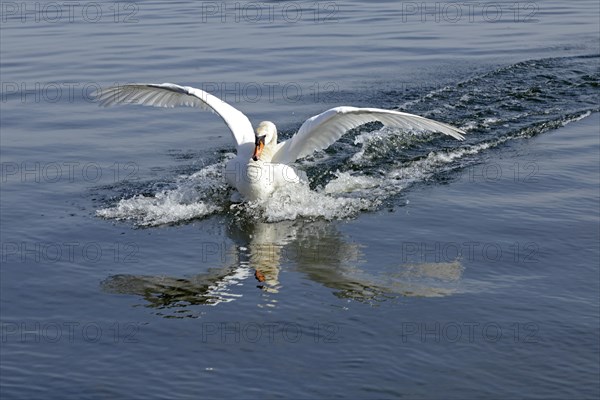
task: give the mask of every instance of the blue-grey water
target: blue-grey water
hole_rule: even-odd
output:
[[[1,2],[1,157],[0,398],[87,398],[596,398],[600,395],[599,66],[600,9],[597,0],[513,2],[486,2],[186,2]],[[340,104],[402,110],[447,122],[469,132],[465,143],[438,134],[388,129],[374,123],[351,131],[333,146],[298,163],[309,174],[311,191],[280,193],[264,205],[232,205],[220,169],[235,151],[228,130],[216,115],[191,109],[160,109],[136,106],[100,108],[91,93],[104,86],[134,82],[170,82],[199,87],[218,95],[247,114],[253,123],[266,119],[276,122],[282,139],[291,136],[306,118]]]

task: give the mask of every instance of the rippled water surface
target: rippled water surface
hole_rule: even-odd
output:
[[[567,2],[236,2],[128,2],[110,3],[2,2],[1,7],[1,326],[0,395],[4,398],[274,398],[597,398],[600,393],[599,296],[599,11],[597,0]],[[396,109],[447,122],[468,132],[464,143],[435,133],[392,129],[373,123],[353,130],[332,146],[298,162],[309,178],[309,187],[283,189],[261,204],[233,204],[221,169],[235,152],[227,127],[214,114],[188,109],[158,109],[135,106],[99,108],[91,93],[100,87],[131,82],[172,82],[207,89],[246,113],[254,124],[266,118],[276,123],[282,140],[294,134],[305,119],[334,106],[347,105]]]

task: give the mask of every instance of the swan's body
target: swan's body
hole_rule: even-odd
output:
[[[277,188],[290,183],[299,183],[307,180],[304,173],[286,164],[272,162],[277,150],[277,133],[275,125],[269,121],[262,121],[257,128],[253,154],[249,157],[245,152],[238,151],[237,156],[226,164],[224,171],[225,178],[229,185],[237,189],[242,198],[252,200],[266,198]],[[235,196],[233,200],[238,200]]]
[[[255,132],[248,118],[238,110],[214,96],[202,90],[168,83],[163,84],[135,84],[111,87],[101,91],[98,96],[101,105],[128,103],[165,107],[188,106],[211,110],[221,117],[232,132],[237,148],[237,156],[226,164],[224,175],[227,182],[237,190],[242,199],[249,200],[263,199],[269,197],[272,192],[283,185],[298,183],[306,180],[306,175],[290,165],[298,159],[311,154],[315,151],[327,148],[349,130],[369,122],[378,121],[385,125],[403,128],[415,128],[441,132],[463,141],[462,131],[449,125],[411,114],[390,110],[371,108],[335,107],[305,121],[293,137],[277,144],[277,131],[275,125],[268,121],[261,122]]]

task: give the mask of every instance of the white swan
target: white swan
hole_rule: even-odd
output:
[[[227,182],[238,190],[233,200],[254,200],[267,198],[277,187],[306,180],[306,175],[289,164],[318,150],[327,148],[349,130],[370,122],[378,121],[388,126],[438,131],[464,141],[464,132],[452,126],[412,114],[396,111],[372,108],[336,107],[310,118],[304,122],[297,133],[290,139],[277,144],[277,131],[273,122],[265,121],[260,123],[255,132],[248,118],[240,111],[216,97],[200,89],[168,83],[161,84],[131,84],[106,88],[97,93],[99,104],[105,106],[121,103],[149,105],[160,107],[191,106],[213,111],[222,118],[231,131],[237,146],[237,156],[226,164],[224,174]]]

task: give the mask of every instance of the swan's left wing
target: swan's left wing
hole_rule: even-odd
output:
[[[431,131],[437,131],[453,137],[459,140],[464,140],[463,131],[446,124],[412,114],[397,111],[371,108],[337,107],[324,112],[305,121],[296,134],[290,139],[279,144],[271,162],[289,164],[300,158],[310,155],[315,151],[325,149],[335,142],[347,131],[367,123],[378,121],[388,126],[410,129],[414,128]]]
[[[222,118],[231,131],[238,148],[238,155],[242,148],[250,154],[254,144],[255,136],[249,119],[240,111],[218,98],[200,89],[168,83],[161,84],[129,84],[110,87],[99,90],[96,95],[100,105],[105,106],[122,103],[147,105],[159,107],[170,107],[181,106],[196,107],[214,112]]]

